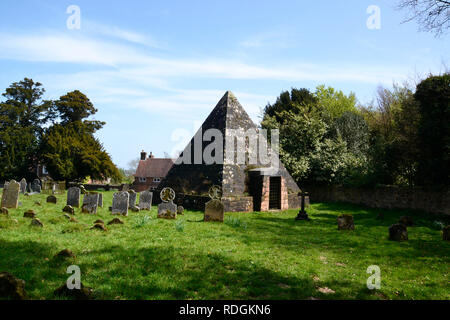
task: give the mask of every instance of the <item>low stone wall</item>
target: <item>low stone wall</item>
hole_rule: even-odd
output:
[[[409,188],[390,186],[386,186],[368,189],[369,188],[349,188],[333,186],[309,186],[302,189],[309,192],[311,202],[343,202],[364,205],[374,208],[397,209],[405,209],[418,210],[433,213],[450,215],[450,190],[440,191],[429,190],[422,188]]]
[[[242,196],[244,197],[226,197],[222,198],[222,201],[224,205],[224,208],[225,212],[252,212],[253,210],[253,197],[248,197]]]

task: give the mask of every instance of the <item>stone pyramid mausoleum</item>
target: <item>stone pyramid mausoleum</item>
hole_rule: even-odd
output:
[[[244,132],[259,132],[257,127],[233,94],[229,90],[221,99],[197,132],[158,187],[156,194],[158,199],[160,190],[165,187],[170,187],[176,191],[178,204],[190,209],[202,209],[203,204],[209,200],[208,195],[209,188],[214,185],[222,186],[222,199],[226,211],[240,211],[244,212],[253,211],[282,210],[300,207],[299,188],[282,163],[277,159],[278,165],[272,166],[265,161],[264,165],[258,157],[257,163],[248,161],[248,156],[259,151],[252,149],[256,146],[251,144],[247,138],[244,143],[244,148],[240,148],[235,140],[226,139],[226,137],[240,129]],[[203,158],[198,161],[198,155],[205,151],[214,139],[201,139],[209,129],[217,129],[223,138],[222,149],[217,155],[222,160],[208,165]],[[247,157],[245,162],[240,161],[230,161],[225,158],[227,148],[235,149],[235,160],[238,152],[244,152]],[[217,151],[211,153],[216,156]]]

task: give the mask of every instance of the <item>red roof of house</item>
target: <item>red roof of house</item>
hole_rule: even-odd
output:
[[[163,158],[148,158],[145,160],[140,160],[138,167],[134,176],[139,178],[156,177],[164,178],[175,162],[171,159]]]

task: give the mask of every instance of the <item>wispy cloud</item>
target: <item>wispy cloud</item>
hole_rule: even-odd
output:
[[[111,26],[97,23],[86,19],[84,19],[81,31],[85,34],[105,36],[111,38],[115,38],[129,42],[146,46],[156,48],[163,48],[164,46],[150,35],[146,35],[132,31],[123,29],[115,26]]]

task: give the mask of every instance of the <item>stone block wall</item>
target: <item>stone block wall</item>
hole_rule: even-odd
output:
[[[391,186],[386,186],[374,188],[349,188],[333,186],[310,186],[303,189],[309,193],[311,202],[343,202],[364,205],[373,208],[398,209],[405,209],[418,210],[433,213],[450,215],[450,190],[439,191],[422,188],[411,188]]]
[[[224,208],[225,212],[252,212],[253,210],[253,198],[251,197],[244,196],[242,197],[228,197],[222,198],[222,201],[224,205]]]

